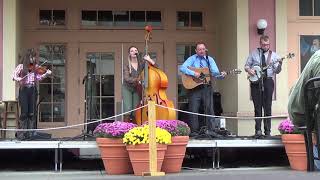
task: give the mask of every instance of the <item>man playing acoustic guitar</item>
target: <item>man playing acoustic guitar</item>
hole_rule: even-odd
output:
[[[253,50],[247,59],[245,66],[245,70],[248,74],[250,76],[249,79],[257,75],[261,76],[256,79],[258,81],[250,82],[251,94],[254,106],[255,117],[262,117],[262,107],[264,110],[264,116],[271,116],[272,98],[273,93],[274,89],[274,82],[273,78],[275,74],[279,74],[281,72],[282,60],[277,53],[273,52],[270,49],[269,51],[270,45],[269,37],[263,34],[260,38],[260,48]],[[262,119],[255,119],[255,137],[258,138],[262,137],[261,125]],[[264,125],[264,132],[266,136],[270,136],[271,130],[271,118],[266,118],[268,119],[263,119]],[[259,67],[264,71],[258,72],[254,67]]]
[[[206,47],[204,43],[196,43],[196,53],[188,58],[183,64],[180,68],[180,71],[185,74],[196,78],[200,78],[205,75],[194,70],[190,67],[201,68],[205,68],[209,67],[210,74],[215,77],[221,79],[226,75],[226,72],[222,72],[220,73],[218,68],[213,58],[207,55],[207,51]],[[189,101],[189,111],[193,112],[198,113],[201,104],[204,104],[204,107],[203,107],[205,114],[214,115],[213,106],[213,93],[211,85],[211,81],[207,81],[196,87],[190,90]],[[189,122],[191,128],[191,132],[190,136],[196,136],[200,130],[199,128],[198,115],[191,115]],[[207,126],[210,121],[214,121],[214,118],[207,118]]]

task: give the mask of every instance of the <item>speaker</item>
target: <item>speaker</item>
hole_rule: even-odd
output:
[[[47,140],[51,139],[52,135],[48,133],[42,132],[40,132],[34,131],[30,133],[28,140]]]

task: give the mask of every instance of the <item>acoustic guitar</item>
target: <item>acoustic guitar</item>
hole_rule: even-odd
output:
[[[191,70],[200,73],[200,77],[196,77],[184,74],[182,74],[182,82],[183,86],[187,89],[192,89],[202,84],[207,84],[210,80],[210,76],[209,68],[207,67],[202,68],[188,67]],[[227,75],[232,74],[240,74],[242,71],[239,69],[232,69],[234,70],[226,71]]]
[[[259,67],[261,66],[253,66],[252,68],[255,72],[255,74],[253,75],[249,75],[248,73],[248,77],[247,77],[250,82],[255,83],[260,80],[261,76],[263,71],[267,70],[270,66],[272,66],[276,63],[277,63],[286,59],[290,59],[294,57],[296,55],[293,53],[289,53],[289,54],[279,59],[274,61],[266,66],[262,68]]]

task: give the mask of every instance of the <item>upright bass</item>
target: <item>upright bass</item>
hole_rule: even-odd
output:
[[[168,108],[156,107],[156,118],[157,120],[161,119],[165,120],[176,119],[176,112],[172,109],[167,109],[170,108],[174,108],[174,105],[172,101],[168,99],[165,91],[168,87],[168,79],[165,73],[159,69],[151,65],[145,60],[145,64],[144,71],[140,74],[142,84],[141,103],[137,106],[143,106],[149,103],[147,101],[154,101],[156,104],[164,106]],[[144,107],[136,111],[135,117],[137,125],[140,125],[147,121],[148,121],[148,107]],[[148,55],[148,44],[151,38],[152,27],[148,25],[145,28],[145,54]]]

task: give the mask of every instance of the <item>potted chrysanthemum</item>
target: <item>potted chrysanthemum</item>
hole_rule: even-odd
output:
[[[280,122],[278,129],[282,135],[281,137],[288,157],[291,168],[295,170],[299,170],[303,171],[307,170],[307,159],[305,143],[304,136],[301,132],[292,122],[289,118],[287,118]]]
[[[148,172],[149,170],[149,125],[145,125],[141,127],[136,127],[132,129],[124,135],[123,139],[123,143],[127,144],[126,145],[126,148],[129,154],[130,160],[134,171],[134,175],[141,176],[143,172]],[[171,144],[171,135],[167,130],[157,127],[156,130],[157,155],[157,170],[160,171],[164,157],[166,149],[167,149],[167,144]]]
[[[156,122],[156,126],[167,130],[172,136],[172,143],[168,145],[164,160],[162,167],[162,171],[166,172],[167,173],[177,173],[181,171],[181,169],[186,150],[186,147],[188,143],[189,139],[190,129],[188,125],[184,122],[179,120],[157,120]]]
[[[125,174],[132,173],[132,168],[131,163],[129,159],[128,153],[126,149],[125,144],[123,144],[122,139],[125,133],[138,125],[134,125],[136,124],[125,122],[116,121],[111,123],[103,123],[98,125],[93,132],[96,137],[96,141],[99,147],[102,160],[103,160],[104,166],[107,174]]]

